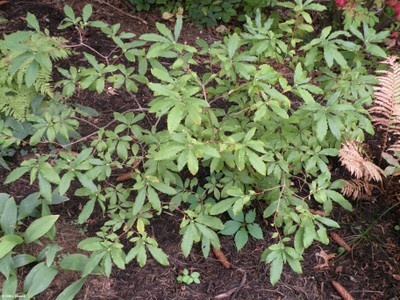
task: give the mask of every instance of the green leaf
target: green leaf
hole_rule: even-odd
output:
[[[247,231],[243,226],[235,235],[234,239],[237,250],[239,251],[245,246],[248,241],[248,235]]]
[[[194,240],[193,239],[192,227],[188,226],[185,231],[182,239],[181,246],[182,251],[184,256],[186,257],[190,254],[193,244]]]
[[[173,38],[171,30],[169,30],[165,24],[160,23],[156,23],[156,27],[160,33],[166,37],[171,41],[174,41],[174,38]]]
[[[28,298],[31,298],[47,289],[55,277],[57,275],[58,271],[56,267],[47,267],[44,262],[42,262],[35,266],[28,274],[25,280],[23,288],[24,292],[26,293]]]
[[[283,260],[281,254],[280,254],[272,261],[270,271],[270,283],[274,286],[279,280],[281,276],[283,268]]]
[[[263,233],[259,224],[248,224],[247,227],[247,229],[251,236],[252,236],[257,239],[262,240],[263,240]]]
[[[32,222],[28,228],[26,230],[24,234],[25,240],[26,243],[30,243],[37,240],[38,239],[48,232],[53,226],[59,217],[59,215],[48,215],[50,216],[45,216],[38,219]]]
[[[120,269],[124,270],[125,268],[125,254],[121,248],[113,247],[112,246],[111,252],[111,256],[112,260],[116,266]]]
[[[157,193],[150,185],[147,190],[148,195],[147,196],[149,203],[151,204],[153,208],[159,212],[161,211],[161,202]]]
[[[173,188],[164,183],[160,182],[151,182],[150,185],[159,191],[165,194],[170,195],[174,195],[178,192]]]
[[[376,45],[369,44],[366,48],[365,51],[375,56],[382,58],[386,58],[387,56],[386,52],[380,47]]]
[[[25,77],[25,82],[27,87],[31,87],[35,82],[38,76],[39,70],[39,63],[35,60],[33,60],[29,65],[26,72]]]
[[[177,15],[176,18],[176,23],[174,29],[174,37],[176,42],[177,42],[180,36],[182,28],[183,22],[183,16],[179,15]]]
[[[303,273],[302,270],[301,265],[299,260],[291,257],[289,256],[287,256],[287,261],[289,265],[292,269],[292,270],[298,274],[302,274]]]
[[[270,108],[280,117],[283,119],[288,119],[289,117],[288,112],[283,109],[280,107],[279,102],[272,100],[267,103]]]
[[[13,234],[7,234],[0,238],[0,259],[2,258],[6,255],[17,245],[22,243],[24,241],[23,240],[20,236]]]
[[[101,252],[99,253],[93,253],[86,264],[82,273],[82,277],[84,277],[90,274],[98,267],[101,260],[106,253],[107,252]]]
[[[2,287],[2,299],[13,298],[16,294],[18,282],[17,276],[15,274],[11,274],[8,278],[8,279],[3,282]]]
[[[78,217],[78,224],[82,224],[86,222],[89,218],[93,212],[95,203],[96,203],[96,198],[92,199],[88,202],[86,203]]]
[[[73,300],[75,297],[79,292],[83,286],[84,282],[86,281],[86,277],[82,277],[84,278],[81,278],[70,285],[65,289],[64,289],[62,293],[60,293],[56,299],[57,300]]]
[[[163,68],[152,68],[151,71],[152,75],[161,81],[162,81],[170,83],[175,83],[174,79],[171,77],[167,69]]]
[[[316,122],[315,130],[319,141],[323,141],[327,133],[328,126],[327,123],[326,115],[322,113],[318,115],[317,124]]]
[[[42,173],[39,173],[38,176],[39,182],[39,186],[40,194],[49,202],[51,202],[52,196],[52,188],[50,183],[43,177]]]
[[[177,105],[176,106],[172,108],[168,114],[167,121],[168,130],[171,134],[172,133],[177,129],[181,122],[184,117],[184,111],[182,107],[183,106]]]
[[[266,165],[262,158],[252,151],[248,149],[246,149],[246,155],[248,158],[253,168],[260,174],[264,176],[266,175]]]
[[[192,150],[188,151],[188,159],[187,163],[188,167],[189,170],[192,175],[196,175],[199,169],[199,166],[197,158]]]
[[[335,221],[325,217],[318,216],[316,219],[318,221],[322,223],[327,226],[335,228],[340,228],[340,225]]]
[[[29,168],[25,167],[20,167],[15,169],[9,174],[4,182],[4,184],[8,184],[17,180],[21,177],[27,172],[29,171]]]
[[[327,196],[331,198],[332,200],[336,202],[344,208],[350,211],[352,210],[352,206],[350,202],[344,198],[341,194],[335,191],[331,190],[326,190],[326,192]]]
[[[31,215],[34,211],[36,207],[40,204],[39,197],[39,193],[37,192],[29,195],[24,199],[23,199],[19,205],[18,214],[17,220],[21,220]]]
[[[139,190],[137,195],[132,209],[132,213],[134,216],[137,215],[142,208],[146,198],[147,190],[146,188],[143,188]]]
[[[92,192],[97,192],[97,188],[95,184],[93,182],[86,174],[82,174],[82,173],[77,172],[75,173],[79,181],[82,185],[83,186],[87,188]]]
[[[86,4],[83,9],[82,14],[83,22],[86,23],[89,19],[92,14],[92,5],[88,4]]]
[[[60,262],[60,267],[65,270],[69,270],[82,272],[84,269],[89,259],[86,255],[78,253],[72,253],[74,254],[69,254],[63,258]]]
[[[227,198],[229,199],[225,199],[217,203],[211,207],[210,212],[211,215],[218,215],[230,209],[237,199],[238,198]]]
[[[85,251],[91,251],[89,252],[95,251],[99,251],[104,250],[104,246],[101,245],[102,239],[95,237],[91,237],[83,240],[77,245],[78,248]]]
[[[167,266],[169,266],[168,256],[163,252],[163,250],[155,246],[151,245],[148,244],[147,247],[150,252],[152,256],[156,261],[162,265]]]
[[[229,58],[232,59],[239,47],[239,43],[240,41],[239,37],[237,33],[234,33],[234,34],[230,36],[227,42],[227,46]]]
[[[6,200],[1,216],[0,223],[2,230],[6,234],[13,234],[15,230],[16,226],[17,218],[17,206],[15,201],[13,197],[11,197]]]
[[[154,160],[158,161],[162,160],[166,160],[175,158],[185,147],[184,145],[175,143],[168,143],[162,145],[160,150],[155,154],[154,159]]]
[[[65,15],[72,20],[75,20],[75,15],[73,10],[69,5],[65,5],[63,10],[64,10]]]
[[[39,171],[46,180],[50,182],[55,184],[59,184],[60,183],[60,179],[59,175],[51,165],[51,164],[47,162],[44,162],[39,164]]]
[[[316,238],[317,237],[315,229],[315,226],[311,220],[307,218],[308,219],[305,219],[303,223],[304,229],[303,244],[305,248],[308,248]]]

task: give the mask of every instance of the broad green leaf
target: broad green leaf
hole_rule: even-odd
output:
[[[176,17],[176,23],[174,29],[174,38],[176,42],[177,42],[181,33],[183,22],[183,17],[184,16],[178,15]]]
[[[42,173],[39,173],[38,176],[39,182],[39,186],[40,194],[49,202],[51,202],[52,196],[52,189],[51,185],[48,180],[43,177]]]
[[[319,114],[315,127],[316,134],[319,141],[323,141],[327,133],[328,126],[327,123],[326,115],[322,113],[320,114]]]
[[[91,251],[89,252],[95,251],[99,251],[104,250],[104,246],[101,245],[102,239],[95,237],[91,237],[83,240],[77,245],[78,248],[85,251]]]
[[[31,255],[27,254],[20,254],[12,257],[13,263],[15,268],[19,268],[27,265],[33,262],[37,262],[37,258]]]
[[[152,206],[153,208],[159,212],[161,212],[161,202],[159,197],[156,191],[150,186],[149,186],[147,190],[147,197],[149,202]]]
[[[185,150],[185,145],[173,143],[169,143],[161,146],[161,149],[155,154],[154,159],[157,161],[162,160],[166,160],[175,158],[184,148]]]
[[[83,286],[84,283],[86,279],[86,277],[82,277],[84,278],[81,278],[70,285],[60,293],[56,299],[57,300],[73,300],[75,297],[79,292]]]
[[[24,241],[23,240],[20,236],[13,234],[7,234],[0,238],[0,259],[2,258],[6,255],[17,245],[22,243]]]
[[[247,231],[243,226],[235,235],[234,239],[237,250],[239,251],[245,246],[248,241],[248,235]]]
[[[226,222],[224,226],[224,229],[218,233],[225,235],[232,235],[236,233],[238,231],[242,224],[239,222],[232,220],[230,220]]]
[[[237,33],[235,33],[229,37],[227,43],[228,54],[230,59],[232,59],[239,47],[239,43],[240,41],[239,37]]]
[[[35,82],[38,76],[39,70],[39,63],[35,60],[33,60],[29,65],[26,72],[25,77],[25,82],[27,87],[31,87]]]
[[[120,269],[124,270],[125,268],[125,254],[121,248],[113,247],[112,246],[111,252],[111,256],[112,260],[116,266]]]
[[[92,5],[88,4],[86,4],[83,9],[82,11],[82,15],[83,21],[85,24],[89,19],[92,14]]]
[[[247,227],[247,229],[251,236],[255,237],[254,238],[262,240],[264,237],[263,238],[263,233],[259,224],[248,224]]]
[[[75,14],[73,10],[69,5],[65,5],[63,10],[64,10],[65,15],[72,20],[75,20]]]
[[[34,212],[36,207],[40,204],[39,197],[39,193],[37,192],[29,195],[19,203],[18,215],[17,220],[21,220],[29,216]]]
[[[59,175],[53,167],[48,162],[44,162],[39,164],[39,171],[46,180],[50,182],[55,184],[59,184],[60,183],[60,179]]]
[[[169,39],[170,41],[174,41],[171,30],[169,30],[167,26],[164,24],[160,23],[156,23],[156,27],[160,33]]]
[[[327,196],[331,198],[332,200],[336,202],[344,208],[350,211],[352,210],[352,206],[350,202],[344,198],[341,194],[335,191],[331,190],[326,190],[326,192]]]
[[[147,190],[146,188],[143,188],[139,190],[137,196],[136,196],[134,204],[132,210],[132,215],[137,215],[142,208],[146,198]]]
[[[147,247],[153,258],[162,265],[167,266],[169,266],[168,256],[163,252],[163,250],[155,246],[151,245],[147,245]]]
[[[16,226],[17,218],[17,206],[15,201],[13,197],[11,197],[6,200],[1,216],[0,223],[2,231],[6,234],[13,234],[15,230]]]
[[[211,207],[210,212],[211,215],[217,215],[221,214],[226,211],[230,209],[237,199],[238,198],[227,198],[229,199],[225,199],[217,203]]]
[[[252,151],[248,149],[246,149],[246,155],[248,158],[252,167],[259,173],[264,176],[266,175],[266,165],[262,158]]]
[[[4,184],[8,184],[15,181],[21,177],[27,172],[30,170],[28,167],[19,167],[11,171],[11,173],[9,174],[4,182]]]
[[[18,282],[17,276],[15,274],[11,274],[8,279],[4,280],[2,284],[2,299],[13,298],[16,294]]]
[[[192,230],[190,226],[189,225],[186,229],[182,239],[181,246],[182,251],[184,256],[186,257],[190,254],[193,244],[194,240],[193,239],[193,235]]]
[[[280,254],[272,261],[270,269],[270,283],[274,286],[279,280],[281,276],[283,268],[283,260],[281,254]]]
[[[96,203],[96,198],[92,199],[88,202],[86,203],[78,217],[78,224],[82,224],[86,222],[89,218],[93,212],[95,203]]]
[[[188,167],[189,170],[192,175],[196,175],[199,169],[199,165],[197,157],[195,156],[194,152],[189,150],[188,155],[188,159],[187,163]]]
[[[107,252],[101,252],[99,253],[93,253],[86,264],[82,273],[82,277],[84,277],[90,274],[98,267],[101,260],[106,253]]]
[[[46,266],[44,262],[42,262],[35,266],[28,274],[25,280],[23,288],[24,292],[26,293],[28,298],[31,298],[47,289],[55,277],[57,275],[58,271],[56,267],[50,267]]]
[[[151,182],[150,185],[159,191],[165,194],[170,195],[174,195],[178,192],[175,189],[168,185],[164,183],[160,182]]]
[[[289,265],[292,269],[292,270],[298,274],[302,274],[303,273],[302,270],[301,265],[299,260],[291,257],[289,256],[287,256],[287,261]]]
[[[171,134],[172,133],[177,129],[181,122],[184,117],[184,113],[185,113],[182,106],[180,105],[176,105],[176,106],[172,108],[168,114],[167,121],[168,130]]]
[[[163,68],[152,68],[151,71],[152,75],[161,81],[163,81],[169,83],[173,83],[175,82],[173,78],[170,75],[167,69]]]
[[[32,222],[28,228],[26,230],[24,234],[25,240],[26,243],[30,243],[37,240],[38,239],[48,232],[53,226],[59,217],[59,215],[48,215],[50,216],[45,216],[38,219]]]

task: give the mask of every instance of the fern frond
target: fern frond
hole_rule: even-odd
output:
[[[350,197],[354,199],[358,199],[362,198],[362,196],[366,195],[371,196],[372,194],[373,186],[369,183],[359,179],[350,179],[352,180],[345,181],[345,186],[341,189],[342,194],[346,197]]]
[[[339,159],[342,165],[354,176],[358,179],[362,179],[367,182],[372,179],[378,182],[382,181],[382,177],[384,173],[383,170],[376,165],[367,158],[363,156],[360,142],[348,140],[342,147],[339,152]]]
[[[378,71],[381,75],[378,77],[379,85],[374,87],[375,94],[375,98],[369,111],[372,117],[372,120],[376,128],[380,129],[395,135],[400,135],[400,64],[396,62],[398,58],[394,56],[391,56],[383,62],[389,66],[389,70]]]

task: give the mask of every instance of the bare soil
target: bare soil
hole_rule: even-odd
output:
[[[382,217],[383,212],[399,201],[394,192],[390,197],[378,194],[367,201],[353,202],[354,208],[352,213],[336,207],[331,218],[340,222],[342,229],[335,231],[352,246],[352,252],[339,254],[339,245],[332,242],[328,246],[315,244],[305,252],[303,265],[303,275],[297,275],[286,266],[280,282],[275,286],[269,285],[268,266],[260,262],[260,255],[269,243],[272,231],[266,224],[263,229],[266,241],[251,240],[238,254],[231,237],[221,237],[222,249],[233,267],[225,270],[212,254],[206,259],[202,256],[199,246],[195,246],[191,255],[186,259],[181,252],[179,230],[180,216],[165,214],[154,219],[149,229],[153,233],[163,250],[169,255],[171,267],[164,267],[151,260],[141,269],[135,262],[128,265],[126,270],[114,269],[110,278],[94,276],[87,281],[76,299],[256,299],[341,299],[331,284],[332,280],[340,282],[355,299],[400,299],[400,234],[394,227],[400,224],[398,210],[393,209]],[[57,27],[63,18],[62,7],[66,2],[79,12],[87,2],[74,0],[62,1],[43,0],[39,1],[11,1],[7,4],[0,5],[0,15],[10,21],[0,25],[0,31],[4,34],[26,29],[25,17],[27,12],[35,13],[41,25],[47,27],[52,34],[61,34],[72,43],[78,40],[73,30],[58,31]],[[102,20],[111,24],[122,23],[122,30],[141,34],[155,31],[155,22],[163,22],[158,11],[138,14],[131,11],[124,1],[91,1],[94,9],[94,19]],[[94,108],[100,113],[98,125],[105,124],[111,120],[113,111],[123,112],[140,106],[145,107],[153,96],[148,90],[142,87],[137,94],[104,94],[100,95],[81,92],[71,100]],[[57,241],[63,248],[63,254],[76,252],[76,244],[86,236],[93,235],[102,224],[102,215],[95,216],[83,229],[73,223],[86,199],[73,198],[55,209],[61,216],[61,226],[58,226]],[[22,179],[10,185],[1,184],[9,172],[0,168],[0,192],[9,193],[18,200],[37,190],[37,186],[29,186],[28,181]],[[36,299],[52,299],[77,278],[77,274],[62,271],[48,291],[38,295]],[[201,29],[191,24],[185,24],[182,39],[192,45],[198,36],[210,42],[223,38],[211,30]],[[100,52],[108,52],[113,47],[103,35],[97,32],[89,32],[84,41]],[[185,285],[177,283],[176,278],[184,268],[201,273],[200,284]],[[74,65],[81,57],[77,55],[66,61],[60,62],[61,66]],[[21,156],[16,155],[9,160],[10,167],[17,167],[21,161]],[[323,268],[322,254],[335,254]],[[88,125],[82,124],[82,135],[94,130]],[[144,22],[128,14],[142,18]],[[342,170],[335,170],[339,175]],[[377,146],[371,143],[370,148]]]

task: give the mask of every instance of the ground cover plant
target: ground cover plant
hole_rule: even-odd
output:
[[[134,261],[142,268],[150,258],[165,266],[170,266],[168,255],[159,245],[156,232],[151,231],[153,219],[164,214],[172,214],[179,217],[180,248],[185,258],[199,245],[204,258],[221,248],[221,235],[232,236],[237,250],[241,250],[251,239],[266,241],[259,257],[269,268],[267,281],[277,285],[286,263],[295,273],[302,273],[303,254],[315,241],[328,245],[331,228],[340,228],[340,220],[329,217],[336,205],[351,211],[352,205],[340,192],[343,187],[348,196],[357,197],[360,191],[372,191],[371,182],[383,182],[383,171],[354,145],[375,132],[367,108],[374,100],[373,88],[380,84],[374,72],[387,55],[385,47],[390,31],[375,31],[373,21],[321,27],[316,21],[329,9],[317,1],[277,2],[285,17],[264,15],[259,11],[247,19],[243,30],[227,34],[222,40],[212,43],[200,39],[193,45],[179,41],[184,22],[182,15],[176,14],[171,28],[160,22],[156,23],[156,32],[138,35],[121,30],[120,24],[109,24],[92,18],[93,8],[87,4],[80,13],[67,6],[58,30],[70,30],[75,42],[53,35],[40,25],[35,15],[28,13],[25,18],[30,30],[18,31],[5,35],[0,45],[2,55],[1,152],[1,166],[9,170],[3,186],[24,179],[36,188],[35,192],[25,195],[0,194],[1,227],[3,234],[0,244],[1,272],[4,277],[2,296],[21,294],[31,298],[43,293],[61,270],[76,271],[80,277],[61,292],[56,299],[73,299],[91,275],[111,275],[114,267],[124,269]],[[397,173],[397,158],[385,152],[398,145],[387,138],[396,133],[399,80],[397,58],[390,58],[389,84],[381,77],[381,88],[371,110],[376,128],[384,131],[383,157],[393,166],[385,172],[390,177]],[[61,248],[56,241],[58,219],[57,205],[68,205],[70,197],[83,200],[75,223],[84,225],[100,213],[102,220],[94,235],[83,239],[78,244],[79,252],[59,255]],[[134,95],[146,87],[154,95],[145,107],[136,100],[136,107],[113,113],[113,118],[101,127],[92,122],[99,115],[95,109],[73,102],[78,93]],[[111,52],[100,51],[85,41],[90,32],[102,33],[113,46]],[[341,160],[358,181],[347,181],[331,172],[339,154]],[[58,61],[73,56],[81,56],[75,65],[58,65]],[[42,246],[37,255],[24,251],[34,242]],[[10,160],[17,152],[24,155],[22,162],[11,167]],[[88,122],[95,130],[86,135],[80,128]],[[26,271],[25,276],[18,276],[20,268]],[[114,180],[113,176],[118,170],[121,175]],[[198,273],[186,270],[186,275]]]

